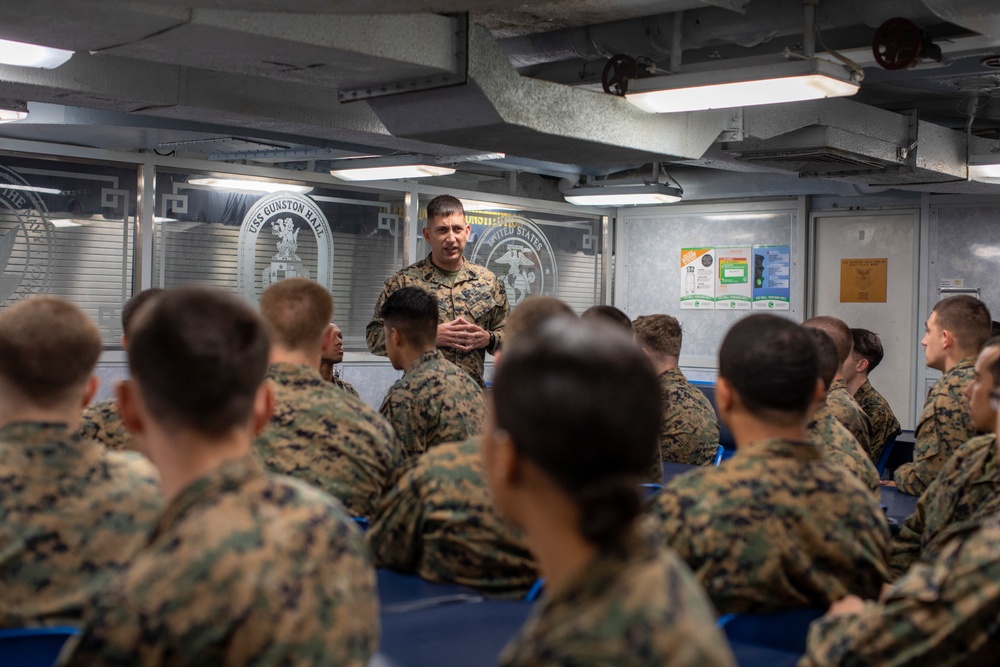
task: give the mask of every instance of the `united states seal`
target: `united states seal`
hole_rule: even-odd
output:
[[[488,227],[480,236],[473,249],[470,258],[472,262],[486,266],[498,277],[505,287],[509,303],[513,307],[530,295],[553,295],[557,289],[558,273],[554,252],[547,238],[538,225],[522,217],[509,216]]]
[[[54,227],[49,220],[47,208],[35,192],[23,189],[32,187],[15,172],[0,166],[0,308],[32,295],[48,292],[55,254],[55,242]]]

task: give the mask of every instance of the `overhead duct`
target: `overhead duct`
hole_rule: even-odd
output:
[[[469,81],[467,85],[431,91],[409,93],[367,101],[385,127],[395,136],[433,143],[443,142],[473,150],[497,151],[537,160],[584,165],[631,165],[637,163],[701,157],[726,128],[733,114],[727,110],[682,114],[646,114],[620,98],[519,76],[487,29],[473,25],[470,30]]]
[[[749,107],[743,109],[742,140],[722,142],[722,151],[738,161],[797,173],[801,177],[834,178],[860,183],[890,185],[929,184],[967,178],[966,138],[963,133],[905,116],[848,100],[838,99],[784,105],[779,108]],[[986,150],[993,142],[973,137],[972,150]]]

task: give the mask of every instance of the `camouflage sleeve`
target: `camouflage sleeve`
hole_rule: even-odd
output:
[[[914,512],[903,523],[899,534],[892,540],[888,564],[892,581],[903,575],[918,558],[922,550],[923,535],[925,527],[926,505],[930,493],[934,493],[932,484],[925,493],[921,495]]]
[[[383,329],[383,321],[380,316],[380,312],[385,301],[390,295],[401,287],[397,273],[386,280],[374,307],[373,317],[366,327],[366,342],[371,353],[378,356],[386,356],[385,337]]]
[[[654,498],[651,513],[657,520],[656,533],[664,538],[664,544],[674,551],[683,561],[688,562],[691,554],[690,536],[685,526],[684,517],[684,501],[671,484],[662,489]]]
[[[496,305],[490,310],[488,321],[488,325],[483,328],[494,334],[495,342],[492,348],[486,347],[487,351],[492,354],[502,348],[505,335],[503,330],[505,321],[509,313],[510,309],[506,291],[499,279],[494,276],[493,283],[493,298]]]
[[[365,535],[375,566],[411,572],[416,569],[422,549],[421,541],[423,518],[423,504],[418,481],[419,469],[411,468],[400,477],[397,482],[381,500],[376,511],[376,517],[372,522]]]
[[[971,656],[970,651],[988,652],[996,622],[996,607],[1000,594],[1000,561],[995,556],[996,532],[987,530],[985,534],[974,534],[966,539],[953,539],[934,562],[917,564],[886,593],[884,605],[868,601],[859,613],[821,619],[813,623],[809,631],[807,653],[799,665],[807,667],[830,665],[890,665],[989,664],[992,660],[981,662],[985,655]]]
[[[404,457],[410,454],[418,454],[425,450],[423,443],[419,441],[413,422],[413,417],[410,413],[406,402],[394,400],[395,393],[391,388],[384,398],[379,411],[392,429],[400,452]]]

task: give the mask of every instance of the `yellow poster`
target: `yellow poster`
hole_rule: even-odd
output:
[[[887,258],[866,258],[862,259],[841,259],[840,303],[885,303],[887,299]]]

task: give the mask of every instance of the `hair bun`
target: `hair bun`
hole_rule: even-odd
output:
[[[642,502],[638,479],[628,476],[619,476],[596,483],[577,492],[576,501],[581,513],[580,529],[585,539],[599,546],[611,546],[620,540],[630,527],[633,520],[641,512]]]

